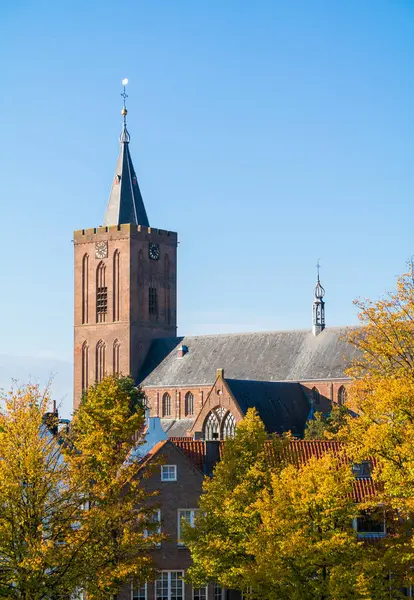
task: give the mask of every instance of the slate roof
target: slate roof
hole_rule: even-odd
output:
[[[169,438],[174,437],[185,437],[187,433],[187,430],[191,429],[195,419],[190,419],[186,418],[182,419],[170,419],[162,418],[160,421],[162,428],[168,436]]]
[[[300,384],[292,382],[270,382],[230,379],[226,378],[226,382],[245,415],[249,407],[255,407],[269,433],[275,432],[279,433],[290,431],[296,435],[303,436],[305,426],[310,410],[310,404]]]
[[[184,386],[213,385],[217,369],[224,368],[225,379],[248,379],[258,381],[299,381],[344,378],[345,361],[356,354],[356,350],[347,343],[344,338],[348,328],[327,328],[316,337],[310,330],[247,333],[241,334],[227,334],[165,338],[153,341],[141,371],[140,380],[145,386]],[[178,347],[183,344],[189,349],[182,359],[177,357]]]
[[[133,165],[129,150],[129,143],[130,137],[125,124],[120,137],[120,150],[114,178],[104,220],[104,226],[127,224],[134,224],[149,227],[149,223],[142,197]]]

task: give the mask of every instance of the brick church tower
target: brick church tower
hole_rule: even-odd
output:
[[[150,227],[129,149],[130,136],[126,127],[125,86],[124,88],[123,127],[120,138],[120,152],[103,225],[97,228],[74,231],[74,289],[75,299],[74,322],[74,407],[78,406],[83,390],[108,374],[115,373],[137,377],[152,339],[176,336],[176,262],[177,233]]]

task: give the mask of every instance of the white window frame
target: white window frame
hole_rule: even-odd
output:
[[[226,596],[226,588],[221,587],[221,585],[220,584],[216,582],[217,583],[213,583],[214,588],[213,589],[213,596],[214,600],[224,600]],[[216,594],[216,589],[217,585],[220,589],[220,599]]]
[[[131,579],[131,600],[135,600],[133,599],[137,597],[135,596],[134,595],[134,589],[138,589],[134,587],[134,581],[135,580]],[[146,583],[142,586],[141,584],[139,589],[141,589],[143,586],[145,589],[145,600],[147,600],[148,594],[147,586],[147,582],[144,582]],[[139,583],[141,582],[136,582]]]
[[[180,570],[174,571],[169,571],[163,570],[158,574],[160,575],[157,579],[154,584],[154,596],[155,600],[158,600],[159,596],[157,596],[157,581],[162,578],[162,575],[167,574],[168,588],[167,597],[168,595],[168,600],[172,600],[171,589],[171,573],[177,573],[181,574],[182,596],[181,595],[182,600],[185,600],[184,574],[184,571]]]
[[[161,481],[166,482],[170,482],[177,481],[177,465],[161,465]],[[170,472],[165,470],[172,468],[173,468],[174,477],[166,477],[164,476],[166,472]]]
[[[156,534],[160,535],[161,533],[161,510],[159,509],[155,509],[153,513],[154,518],[156,515],[156,519],[152,519],[154,523],[158,523],[158,527],[156,529]],[[152,536],[152,532],[150,534],[146,528],[144,532],[144,537],[147,538]],[[154,546],[158,548],[161,547],[161,542],[156,542],[158,543],[154,543]]]
[[[195,600],[195,593],[194,595],[195,589],[199,590],[204,589],[205,589],[205,596],[204,600],[208,600],[208,584],[207,586],[203,586],[200,588],[194,588],[193,586],[192,591],[192,599]]]
[[[181,508],[183,509],[178,509],[177,514],[177,545],[183,547],[185,546],[184,542],[180,539],[181,537],[181,525],[182,517],[181,513],[184,512],[190,512],[190,521],[189,523],[191,527],[194,527],[195,519],[195,517],[198,511],[198,509],[185,508],[185,509]]]
[[[381,538],[386,537],[387,534],[385,518],[385,513],[383,507],[379,505],[378,509],[383,509],[383,521],[382,519],[383,527],[383,532],[370,532],[358,531],[358,517],[354,517],[352,525],[354,530],[356,531],[357,537],[361,539],[366,538]]]

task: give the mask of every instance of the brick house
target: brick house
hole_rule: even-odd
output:
[[[225,590],[211,582],[206,588],[194,589],[182,580],[191,562],[190,553],[180,539],[180,520],[185,519],[192,523],[202,489],[203,478],[212,474],[214,466],[221,458],[225,441],[190,440],[188,437],[174,440],[166,439],[157,443],[146,455],[143,462],[143,468],[156,458],[159,463],[154,469],[150,478],[144,480],[148,490],[160,492],[154,500],[155,504],[154,513],[162,531],[168,538],[152,551],[154,562],[160,573],[156,581],[126,585],[118,596],[118,600],[240,600],[240,594],[233,590]],[[296,464],[303,464],[313,456],[320,457],[328,452],[341,456],[343,460],[347,460],[343,453],[344,444],[337,441],[318,441],[292,440],[289,445],[283,452],[283,457]],[[369,463],[355,466],[354,473],[353,498],[358,504],[377,494],[376,484],[372,481]],[[371,539],[384,536],[386,531],[385,523],[376,523],[373,529],[372,522],[362,518],[355,521],[354,525],[359,537]],[[269,443],[267,447],[267,458],[270,469],[281,458],[274,454],[274,445]]]

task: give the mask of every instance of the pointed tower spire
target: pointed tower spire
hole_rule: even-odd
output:
[[[325,294],[325,290],[320,282],[320,264],[318,259],[317,266],[317,282],[315,288],[315,295],[313,305],[313,324],[312,331],[314,336],[316,336],[322,332],[325,328],[325,303],[323,299]]]
[[[126,118],[128,112],[126,106],[126,86],[129,79],[122,79],[123,91],[121,95],[123,98],[123,107],[121,111],[123,118],[123,126],[120,138],[120,151],[115,174],[107,207],[104,220],[104,226],[127,224],[127,223],[149,227],[149,223],[135,172],[129,150],[130,135],[127,129]]]

